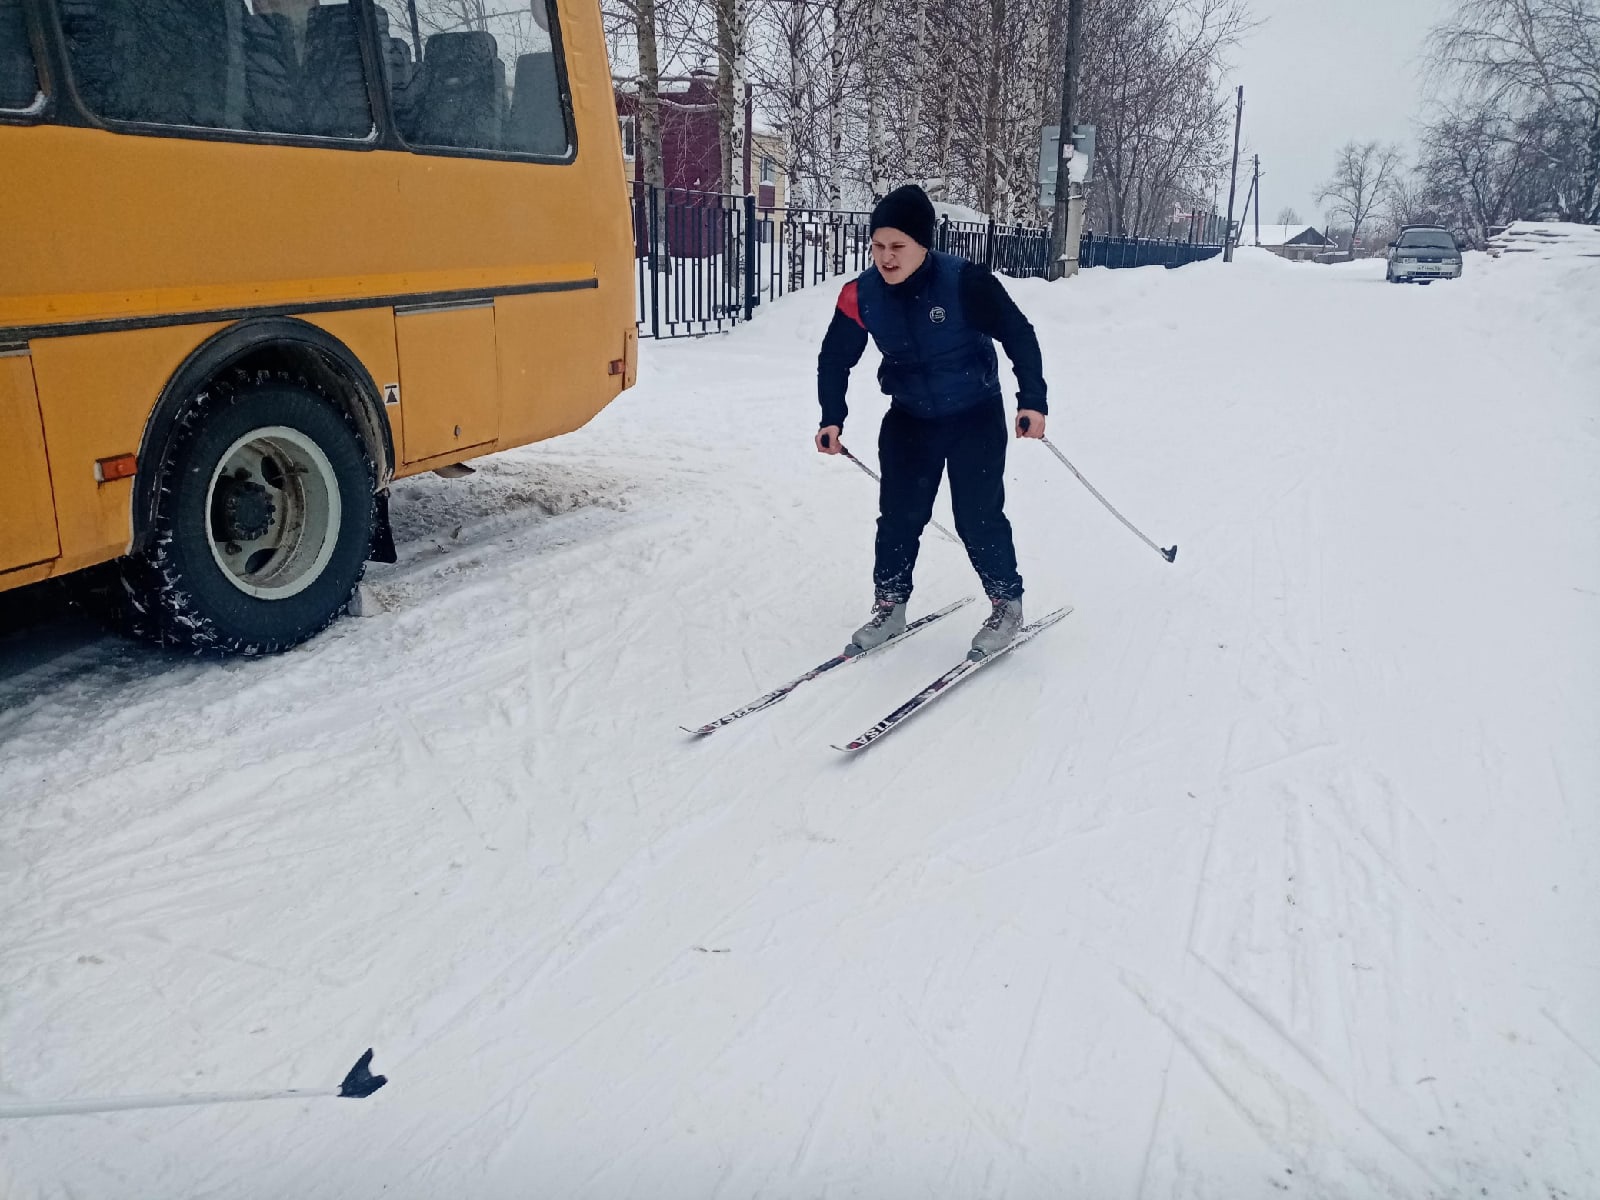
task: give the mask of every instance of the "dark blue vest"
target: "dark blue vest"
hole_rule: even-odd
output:
[[[927,265],[900,285],[889,286],[872,266],[857,281],[858,315],[883,355],[878,381],[895,406],[919,418],[947,417],[1001,397],[997,358],[992,340],[968,322],[961,300],[959,282],[965,260],[930,250]]]

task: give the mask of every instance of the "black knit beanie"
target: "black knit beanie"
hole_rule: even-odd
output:
[[[912,183],[893,190],[878,203],[871,213],[869,233],[885,227],[894,228],[907,234],[925,248],[931,248],[934,238],[936,215],[931,201],[922,188]]]

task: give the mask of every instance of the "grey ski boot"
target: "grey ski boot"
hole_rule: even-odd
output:
[[[846,654],[853,655],[872,649],[903,632],[906,628],[906,602],[880,596],[875,600],[873,610],[866,623],[855,632],[845,650]]]
[[[1023,623],[1022,601],[991,598],[992,611],[973,638],[968,656],[972,660],[980,660],[1003,648],[1013,640]]]

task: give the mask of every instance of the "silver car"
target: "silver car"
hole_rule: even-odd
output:
[[[1415,281],[1425,284],[1435,279],[1454,279],[1462,275],[1463,261],[1459,247],[1451,231],[1435,226],[1416,226],[1403,229],[1397,240],[1388,245],[1386,280],[1391,283]]]

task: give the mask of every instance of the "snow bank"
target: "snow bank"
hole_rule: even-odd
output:
[[[1039,446],[1014,445],[1006,478],[1030,608],[1073,602],[1074,615],[855,762],[829,752],[961,654],[972,622],[956,618],[698,745],[676,729],[721,713],[835,650],[868,603],[874,488],[847,464],[812,453],[814,361],[836,288],[783,299],[729,337],[644,347],[640,386],[577,435],[487,460],[471,480],[411,480],[396,490],[403,560],[369,575],[389,609],[270,662],[194,663],[65,627],[0,642],[0,1098],[330,1084],[367,1044],[392,1083],[370,1101],[285,1103],[0,1124],[0,1194],[10,1197],[642,1196],[1536,1197],[1600,1195],[1600,875],[1600,621],[1600,442],[1595,399],[1600,263],[1546,248],[1472,261],[1458,283],[1386,287],[1381,260],[1313,270],[1253,252],[1180,270],[1088,271],[1070,284],[1010,284],[1040,332],[1051,386],[1051,437],[1128,516],[1181,554],[1170,567],[1121,529]],[[930,539],[912,607],[934,607],[975,587],[962,554]],[[870,462],[878,413],[869,355],[856,374],[845,441]]]
[[[945,217],[954,222],[960,222],[986,224],[990,218],[988,214],[964,205],[941,201],[934,201],[933,206],[937,215]]]
[[[1529,255],[1539,259],[1558,261],[1600,257],[1600,227],[1565,223],[1525,222],[1515,222],[1489,241],[1489,252],[1497,257],[1502,254]]]

